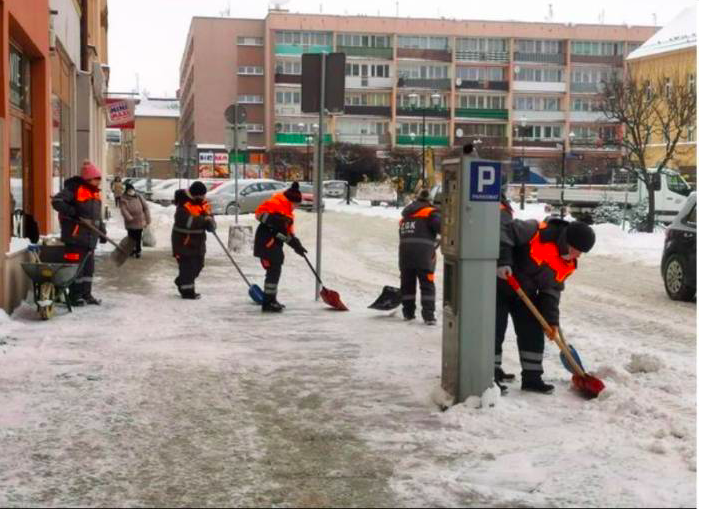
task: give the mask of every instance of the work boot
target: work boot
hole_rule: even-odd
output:
[[[80,307],[86,305],[85,301],[82,297],[70,294],[69,293],[68,300],[68,301],[71,307]]]
[[[494,371],[494,377],[497,382],[509,381],[513,381],[515,378],[515,374],[509,373],[505,373],[501,367],[496,367]]]
[[[181,295],[183,299],[187,299],[194,300],[200,299],[201,295],[200,293],[196,293],[193,289],[189,289],[181,292]]]
[[[275,295],[265,295],[262,304],[262,312],[272,312],[279,313],[283,311],[284,305],[278,302]]]
[[[552,394],[555,389],[554,385],[548,384],[544,382],[540,375],[539,377],[524,379],[523,377],[521,390],[526,391],[535,392],[545,394]]]
[[[101,305],[101,300],[100,300],[96,298],[92,295],[88,295],[85,299],[85,303],[91,305]]]
[[[422,315],[425,324],[429,326],[437,325],[436,324],[437,322],[435,317],[434,312],[423,312]]]
[[[402,310],[404,320],[406,321],[410,321],[415,319],[415,312],[416,311],[403,308],[403,312]]]

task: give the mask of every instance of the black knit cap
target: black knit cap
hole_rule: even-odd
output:
[[[194,181],[189,188],[189,193],[190,191],[191,196],[205,196],[207,192],[207,188],[206,187],[203,183],[199,181]]]
[[[430,193],[429,190],[425,189],[421,189],[418,193],[417,195],[417,199],[420,200],[425,201],[429,201],[430,197]]]
[[[125,186],[125,191],[133,190],[134,188],[134,187],[131,182],[127,182]]]
[[[288,189],[283,192],[286,198],[290,201],[294,203],[301,203],[302,199],[301,193],[299,189],[299,184],[296,180]]]
[[[569,245],[581,252],[589,252],[595,244],[595,232],[590,226],[583,222],[579,221],[573,221],[566,227],[566,240]]]

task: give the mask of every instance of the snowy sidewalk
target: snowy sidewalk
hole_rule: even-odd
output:
[[[169,249],[171,209],[153,208],[159,245],[117,270],[110,266],[105,253],[99,257],[95,295],[104,299],[102,307],[84,307],[42,323],[28,304],[0,324],[0,507],[530,507],[694,507],[696,478],[695,305],[670,302],[664,295],[657,268],[608,255],[615,250],[602,246],[603,254],[586,257],[564,296],[563,310],[571,342],[577,346],[587,367],[601,375],[609,388],[599,400],[585,401],[568,390],[568,378],[552,346],[546,347],[545,376],[558,387],[554,396],[524,394],[516,386],[491,409],[475,409],[463,404],[441,414],[431,400],[441,372],[441,326],[429,327],[365,309],[385,284],[397,284],[397,220],[332,211],[325,215],[324,285],[339,291],[350,312],[334,312],[313,299],[314,279],[302,259],[287,251],[279,298],[288,308],[282,315],[263,315],[248,297],[246,287],[214,240],[209,240],[207,264],[197,284],[202,300],[181,301],[172,282],[177,270]],[[307,248],[314,247],[314,215],[298,212],[297,231]],[[234,256],[252,281],[261,285],[263,270],[247,250]],[[505,344],[505,368],[519,367],[511,328]],[[110,223],[110,233],[119,239],[124,233],[117,218]],[[231,218],[220,217],[219,234],[224,237]],[[250,214],[240,222],[253,224]]]

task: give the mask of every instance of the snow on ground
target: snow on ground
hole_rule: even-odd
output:
[[[29,303],[22,305],[9,319],[0,315],[0,507],[689,507],[696,506],[696,305],[667,300],[658,269],[663,234],[629,235],[608,226],[597,226],[598,244],[569,281],[562,303],[563,329],[588,369],[607,383],[600,398],[588,402],[572,392],[554,346],[547,345],[544,376],[558,387],[551,397],[520,392],[518,378],[507,396],[483,395],[483,408],[475,398],[440,413],[432,399],[439,389],[441,365],[441,325],[429,327],[365,308],[386,284],[397,285],[397,209],[358,204],[348,206],[325,201],[323,278],[326,286],[339,292],[350,312],[331,311],[313,300],[314,279],[302,259],[287,250],[279,297],[288,307],[282,315],[262,316],[215,240],[209,239],[207,263],[197,285],[204,298],[194,303],[178,299],[172,281],[177,271],[169,250],[172,208],[151,207],[159,245],[117,270],[108,263],[109,244],[100,247],[95,294],[105,299],[102,307],[87,307],[42,323]],[[297,233],[313,253],[315,227],[313,214],[298,212]],[[234,255],[248,276],[261,286],[263,272],[248,250]],[[518,373],[517,348],[510,328],[505,344],[504,367]],[[119,240],[125,233],[120,218],[110,220],[109,233]],[[517,216],[545,216],[540,205],[530,205]],[[224,237],[234,217],[218,217],[220,236]],[[442,262],[439,255],[436,295],[441,296]],[[243,215],[239,223],[254,226],[252,215]]]

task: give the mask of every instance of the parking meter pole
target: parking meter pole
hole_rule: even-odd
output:
[[[235,225],[238,225],[239,199],[238,174],[238,124],[235,124],[233,128],[234,134],[234,160],[235,158],[234,167],[235,189],[235,201],[236,205],[235,212]]]
[[[326,63],[326,53],[321,54],[320,100],[318,130],[318,151],[316,180],[315,201],[314,205],[317,216],[316,249],[316,269],[317,275],[321,276],[322,242],[322,198],[321,189],[324,164],[324,122],[325,97]],[[321,288],[319,279],[315,279],[315,300],[319,300]]]
[[[444,256],[444,292],[442,346],[442,387],[455,404],[471,396],[481,396],[493,384],[494,358],[496,281],[496,262],[499,250],[499,209],[501,166],[499,162],[477,160],[469,154],[459,159],[446,160],[443,164],[443,191],[441,245]]]

